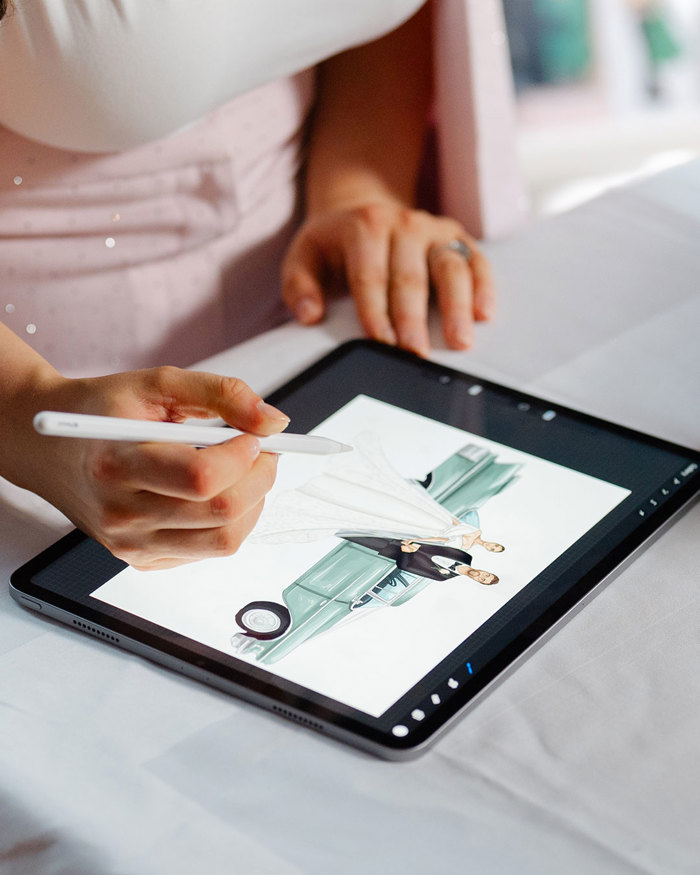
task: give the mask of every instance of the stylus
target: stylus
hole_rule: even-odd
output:
[[[169,442],[201,447],[211,446],[225,442],[243,433],[227,427],[201,426],[175,423],[48,411],[41,411],[33,418],[34,429],[41,434],[52,436],[138,442]],[[319,436],[292,434],[277,434],[259,438],[262,451],[273,453],[296,453],[318,455],[335,454],[350,451],[352,447],[335,440]]]

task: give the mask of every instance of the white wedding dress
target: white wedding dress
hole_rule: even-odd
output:
[[[461,547],[463,535],[472,535],[479,530],[466,523],[454,524],[452,514],[440,504],[419,484],[406,479],[394,469],[384,454],[376,436],[371,433],[362,433],[353,440],[354,452],[349,456],[334,456],[325,472],[293,490],[279,494],[265,509],[249,540],[255,543],[282,543],[311,541],[342,534],[358,534],[406,539],[446,538],[446,546]]]

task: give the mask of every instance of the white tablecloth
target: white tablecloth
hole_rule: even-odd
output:
[[[697,505],[420,760],[389,765],[20,609],[0,588],[0,872],[143,875],[186,873],[464,872],[495,873],[697,873],[700,869],[700,631],[700,509]],[[604,198],[489,247],[501,295],[496,323],[478,329],[475,350],[465,354],[436,349],[435,360],[522,388],[687,445],[700,444],[700,294],[700,164],[695,162]],[[349,302],[341,302],[325,324],[311,329],[288,325],[210,360],[207,367],[241,376],[265,392],[338,343],[359,333]],[[62,519],[25,495],[5,490],[0,507],[0,573],[6,581],[11,571],[67,529]]]

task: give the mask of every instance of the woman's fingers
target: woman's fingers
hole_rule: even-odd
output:
[[[390,226],[383,209],[370,206],[354,212],[353,220],[347,225],[343,235],[343,246],[346,276],[349,288],[355,300],[359,319],[367,335],[375,339],[391,344],[397,342],[388,307]]]
[[[120,445],[103,447],[92,465],[94,478],[105,490],[116,489],[132,492],[145,491],[190,501],[204,501],[214,497],[233,485],[251,470],[260,453],[260,443],[253,435],[241,435],[226,443],[199,450],[187,446],[153,443]]]
[[[139,530],[143,532],[162,528],[179,529],[215,528],[234,524],[239,520],[268,493],[274,482],[277,464],[277,456],[270,454],[262,454],[259,460],[233,484],[214,495],[189,500],[151,491],[125,492],[107,504],[102,521],[103,527],[113,532]]]
[[[413,232],[395,233],[392,243],[390,258],[391,271],[389,305],[392,323],[397,333],[399,346],[423,356],[428,355],[430,348],[428,328],[429,277],[426,253],[426,241],[419,231]]]
[[[470,264],[474,283],[474,317],[480,321],[487,321],[492,318],[495,301],[495,286],[489,261],[478,249],[474,249]]]
[[[285,414],[268,404],[243,381],[238,378],[165,366],[140,372],[144,384],[140,389],[145,405],[153,411],[153,418],[180,421],[188,417],[211,418],[217,416],[239,429],[257,434],[272,434],[285,428],[289,421]]]
[[[318,321],[323,315],[323,282],[328,274],[343,274],[355,301],[359,319],[367,336],[426,355],[429,351],[428,308],[430,289],[434,290],[441,313],[444,335],[448,346],[457,349],[469,348],[473,340],[473,321],[491,318],[494,299],[494,286],[488,261],[458,222],[419,210],[408,209],[396,203],[371,203],[364,206],[317,215],[303,226],[291,246],[283,270],[284,299],[300,321],[307,324]],[[448,245],[454,240],[464,240],[472,251],[469,259]]]
[[[254,527],[264,506],[264,499],[255,505],[240,519],[235,527],[224,527],[184,531],[177,529],[163,529],[154,533],[146,550],[142,549],[140,543],[134,543],[133,549],[127,544],[124,550],[112,551],[139,570],[160,570],[206,558],[229,556],[236,552]]]
[[[454,349],[465,349],[471,346],[473,339],[473,328],[474,308],[472,275],[469,264],[463,255],[445,245],[433,246],[429,256],[431,278],[435,289],[441,317],[444,337],[448,345]]]
[[[265,496],[273,485],[277,464],[277,455],[262,453],[250,469],[233,484],[215,495],[209,497],[207,488],[195,500],[186,500],[152,492],[123,492],[105,503],[98,521],[99,537],[115,555],[141,567],[163,560],[190,560],[207,556],[228,555],[236,551],[253,526],[262,508]]]
[[[323,260],[317,245],[310,234],[302,234],[293,241],[283,263],[282,276],[282,295],[285,303],[297,320],[303,324],[313,324],[322,319],[325,309],[322,285],[323,267]]]

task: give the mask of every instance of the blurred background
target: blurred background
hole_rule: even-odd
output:
[[[556,214],[577,205],[611,187],[700,156],[700,0],[503,0],[517,99],[520,159],[534,214],[541,216]]]

